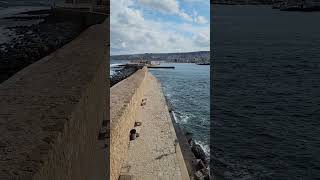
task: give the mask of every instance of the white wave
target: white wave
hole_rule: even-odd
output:
[[[117,63],[115,64],[110,64],[110,67],[115,67],[120,65],[124,65],[122,64]]]
[[[174,111],[172,111],[172,114],[175,122],[178,123],[177,120],[177,118]]]
[[[204,126],[210,126],[210,120],[206,117],[199,117],[199,118],[201,121],[201,125]]]
[[[110,76],[113,76],[116,72],[116,67],[120,65],[125,65],[122,63],[113,63],[115,64],[110,64]]]
[[[183,114],[185,115],[181,115],[180,118],[180,123],[188,123],[188,121],[190,118],[190,116]]]
[[[180,118],[179,122],[183,124],[187,124],[188,123],[190,119],[193,115],[188,113],[183,113],[179,112],[178,114],[179,120]]]
[[[115,73],[115,71],[111,70],[110,71],[110,76],[113,76]]]
[[[204,143],[204,142],[196,140],[195,139],[195,143],[200,145],[202,149],[203,149],[205,153],[208,158],[210,157],[210,149],[209,145]]]

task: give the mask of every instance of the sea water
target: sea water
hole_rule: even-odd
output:
[[[212,40],[214,49],[213,70],[213,83],[212,106],[213,110],[212,119],[212,139],[214,166],[214,173],[222,179],[240,179],[305,180],[320,179],[320,32],[320,12],[287,12],[274,9],[269,6],[255,6],[214,6],[212,10],[214,15],[213,19]]]
[[[6,19],[4,18],[16,16],[21,13],[31,11],[46,9],[50,8],[50,1],[46,0],[0,0],[0,45],[4,43],[9,43],[15,36],[15,32],[9,29],[10,27],[21,26],[29,26],[31,25],[40,23],[43,19],[33,20],[18,20]]]
[[[196,143],[200,144],[209,157],[210,115],[210,66],[185,63],[171,63],[169,64],[161,64],[161,66],[174,66],[176,69],[148,69],[160,82],[162,86],[164,94],[170,102],[177,118],[177,122],[185,131],[193,134],[193,138]]]

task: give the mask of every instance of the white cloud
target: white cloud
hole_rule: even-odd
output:
[[[199,24],[207,24],[208,22],[205,17],[201,16],[196,16],[194,19],[195,22]]]
[[[164,13],[169,14],[173,14],[177,15],[183,19],[187,21],[196,23],[200,24],[204,24],[208,22],[207,21],[203,16],[196,16],[194,13],[193,17],[185,12],[180,8],[179,3],[177,0],[137,0],[138,3],[144,6],[146,6],[151,8],[154,10]],[[200,0],[195,0],[198,1]]]
[[[177,1],[175,0],[137,0],[140,4],[151,7],[154,9],[167,13],[171,13],[178,14],[180,10],[179,9],[179,5]]]
[[[154,20],[146,19],[145,18],[142,11],[132,7],[133,0],[111,0],[111,16],[110,20],[111,32],[110,39],[111,37],[111,54],[127,54],[140,53],[179,52],[196,51],[205,50],[209,50],[209,43],[210,39],[209,26],[196,26],[189,23],[182,24],[178,24],[171,22],[159,22]],[[191,18],[188,20],[192,20],[192,18],[187,16],[184,18]]]
[[[179,16],[181,17],[185,20],[192,22],[193,20],[193,18],[191,16],[184,12],[179,12]]]

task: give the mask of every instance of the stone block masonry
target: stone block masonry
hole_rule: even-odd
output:
[[[151,73],[147,73],[143,97],[146,103],[138,108],[136,121],[141,122],[141,126],[134,127],[139,134],[139,137],[133,141],[130,141],[127,159],[125,161],[122,166],[121,172],[121,176],[130,176],[138,180],[160,179],[185,180],[190,180],[182,154],[180,146],[169,112],[162,90],[160,83]]]
[[[104,149],[105,141],[97,139],[103,120],[108,119],[107,101],[109,92],[107,71],[109,67],[108,60],[109,54],[108,49],[107,20],[105,23],[92,26],[83,32],[79,37],[52,54],[27,67],[0,85],[0,180],[70,180],[108,179],[107,153]]]
[[[110,115],[111,119],[110,140],[110,180],[117,180],[119,177],[122,164],[127,157],[128,148],[129,142],[129,132],[134,126],[135,119],[137,115],[137,110],[140,105],[143,94],[147,69],[148,68],[144,67],[126,79],[113,86],[110,91]]]
[[[111,180],[116,180],[126,178],[141,180],[158,179],[178,179],[185,180],[189,179],[188,173],[183,159],[181,151],[164,98],[159,82],[149,73],[146,67],[144,67],[126,79],[120,82],[111,88],[111,92],[110,111],[111,115],[110,144],[110,160]],[[129,141],[129,133],[132,128],[137,128],[140,135],[135,141]],[[142,121],[142,127],[134,127],[135,121]],[[142,107],[141,104],[146,97],[148,103]]]

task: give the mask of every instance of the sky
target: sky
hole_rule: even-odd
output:
[[[210,0],[111,0],[110,3],[111,7],[110,28],[111,50],[111,55],[148,53],[159,53],[182,52],[205,51],[209,51],[210,43]]]

